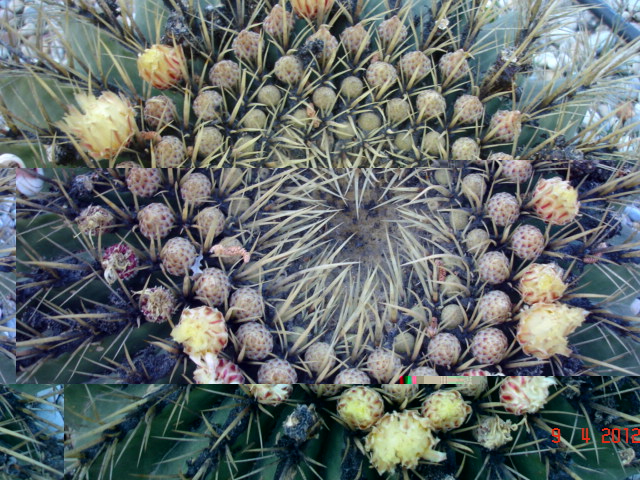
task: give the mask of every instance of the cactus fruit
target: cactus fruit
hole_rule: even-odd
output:
[[[477,332],[472,341],[471,346],[471,350],[476,361],[481,364],[493,365],[499,363],[504,359],[508,346],[508,339],[501,331],[495,328],[485,328]]]
[[[472,368],[470,343],[481,323],[475,305],[488,288],[504,291],[520,314],[522,297],[513,284],[529,259],[561,265],[572,290],[562,298],[571,306],[592,312],[570,337],[571,346],[541,363],[514,347],[490,372],[531,373],[638,372],[634,355],[635,327],[625,302],[637,284],[635,241],[620,220],[640,182],[628,127],[583,123],[585,106],[602,97],[622,95],[624,77],[618,73],[628,65],[637,45],[621,45],[599,55],[578,55],[554,72],[551,82],[533,61],[536,54],[552,44],[549,33],[566,24],[576,8],[556,2],[524,2],[507,11],[493,1],[481,8],[466,0],[425,7],[422,2],[261,2],[229,2],[208,6],[153,2],[135,1],[132,9],[95,9],[71,2],[51,6],[51,15],[66,19],[56,34],[65,49],[64,62],[41,53],[34,63],[8,58],[0,110],[8,128],[0,129],[1,144],[24,152],[26,168],[84,165],[98,170],[90,188],[68,182],[64,173],[45,172],[45,189],[24,200],[25,244],[38,247],[21,259],[25,284],[18,287],[30,313],[21,327],[25,378],[46,358],[78,355],[83,341],[105,350],[80,355],[77,372],[101,378],[132,372],[125,351],[142,357],[151,349],[165,360],[164,369],[142,369],[146,375],[177,376],[176,363],[189,361],[162,324],[142,323],[139,335],[127,336],[127,350],[110,343],[141,318],[135,291],[162,286],[171,289],[183,308],[202,306],[192,288],[203,268],[217,268],[228,274],[231,295],[244,287],[254,289],[264,300],[263,312],[238,320],[228,297],[218,306],[233,330],[236,321],[262,321],[276,340],[272,354],[290,363],[304,381],[332,381],[341,369],[369,371],[368,356],[379,349],[398,355],[376,382],[425,366],[446,375]],[[128,243],[140,256],[139,274],[106,292],[97,273],[102,241]],[[114,217],[108,231],[77,236],[77,230],[49,245],[33,225],[64,235],[69,215],[89,206],[87,197]],[[397,334],[428,330],[423,337],[452,334],[461,344],[459,361],[436,364],[428,357],[428,343],[416,335],[413,351],[394,348]],[[165,274],[157,262],[163,247],[172,237],[188,238],[198,253],[187,276]],[[315,373],[304,362],[309,345],[321,341],[333,346],[338,367]],[[523,224],[540,229],[546,246],[523,247],[509,236]],[[205,232],[193,221],[203,209],[213,207],[225,216],[224,226]],[[126,182],[133,166],[168,169],[152,179]],[[233,341],[223,353],[255,380],[260,363],[238,361]],[[459,324],[440,320],[445,307],[456,304],[465,311]],[[511,345],[519,328],[506,320],[500,327]],[[43,331],[28,324],[40,322],[40,314],[53,324]],[[618,342],[594,342],[612,332]],[[623,281],[622,269],[630,269],[632,282]],[[170,62],[170,48],[185,61]],[[620,290],[618,299],[595,298]],[[603,289],[586,279],[597,274]],[[87,286],[90,304],[77,283]],[[60,305],[67,292],[78,292]]]

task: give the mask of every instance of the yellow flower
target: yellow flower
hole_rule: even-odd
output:
[[[71,106],[68,113],[59,125],[62,130],[76,137],[81,146],[85,149],[90,156],[97,160],[102,159],[112,159],[126,146],[137,131],[135,120],[135,112],[125,97],[116,94],[112,92],[104,92],[98,98],[90,94],[77,94],[76,99],[79,109]]]
[[[443,462],[446,458],[446,454],[438,451],[434,448],[440,440],[434,436],[428,424],[428,420],[422,417],[415,411],[408,410],[401,413],[395,412],[386,414],[374,425],[372,431],[365,437],[365,449],[370,455],[371,462],[380,475],[394,470],[398,465],[408,469],[415,469],[422,458],[431,462]]]
[[[173,47],[157,44],[139,54],[137,64],[140,77],[144,80],[150,83],[154,87],[160,89],[167,89],[177,84],[183,79],[186,68],[186,63],[182,47],[179,46]]]
[[[204,306],[194,308],[188,308],[183,311],[179,323],[171,332],[171,337],[176,341],[182,344],[186,353],[193,357],[204,357],[208,352],[216,356],[224,349],[228,342],[228,333],[225,320],[223,314],[215,308]]]
[[[329,12],[333,6],[334,0],[291,0],[292,6],[295,13],[301,17],[312,19],[316,18],[319,13],[322,17]]]
[[[589,311],[559,303],[537,303],[529,308],[521,310],[517,317],[519,321],[517,333],[517,338],[525,353],[540,359],[547,359],[554,355],[558,354],[566,356],[570,355],[571,351],[568,347],[568,336],[584,322]]]

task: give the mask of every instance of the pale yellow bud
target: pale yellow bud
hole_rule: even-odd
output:
[[[333,6],[334,0],[292,0],[291,2],[294,12],[301,17],[312,19],[316,18],[319,13],[322,17],[329,12]]]
[[[528,304],[541,303],[539,302],[549,303],[553,302],[561,298],[567,288],[563,280],[564,270],[555,263],[547,264],[541,264],[533,263],[524,270],[520,279],[519,288],[523,301]]]
[[[182,47],[179,46],[173,47],[157,44],[139,54],[137,64],[140,77],[154,87],[160,89],[167,89],[177,84],[183,79],[186,68],[186,63]]]
[[[544,220],[552,224],[560,225],[564,225],[574,220],[579,212],[580,204],[577,190],[571,186],[569,182],[558,177],[548,179],[540,179],[537,184],[533,193],[532,204],[537,215]]]

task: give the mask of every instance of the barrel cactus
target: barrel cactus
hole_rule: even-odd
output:
[[[567,377],[474,377],[484,382],[455,387],[406,385],[360,386],[347,389],[339,385],[180,386],[176,385],[123,386],[109,385],[73,385],[66,388],[66,411],[65,479],[104,478],[111,475],[126,479],[143,475],[167,478],[270,479],[317,478],[336,479],[377,478],[480,479],[516,478],[527,479],[627,479],[640,472],[638,461],[639,448],[630,435],[638,434],[639,385],[636,378],[591,377],[582,379]],[[265,396],[264,387],[273,391],[290,386],[288,394],[275,401]],[[432,400],[439,395],[455,398],[456,408]],[[441,420],[446,417],[451,428],[445,430]]]
[[[403,375],[461,375],[479,369],[486,373],[524,375],[635,374],[640,367],[637,355],[637,321],[627,309],[636,295],[638,274],[632,225],[622,225],[627,192],[638,173],[612,178],[601,184],[543,177],[515,188],[483,174],[427,167],[408,169],[155,169],[126,164],[114,169],[49,169],[28,173],[44,182],[41,191],[18,199],[18,376],[21,381],[255,383],[395,383]]]

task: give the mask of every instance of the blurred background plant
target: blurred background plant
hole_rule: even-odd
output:
[[[62,479],[63,459],[63,430],[64,390],[61,385],[1,385],[0,390],[0,478],[30,478],[38,480]]]
[[[15,315],[16,308],[15,301],[15,268],[16,244],[15,219],[16,213],[15,170],[8,168],[0,168],[0,382],[5,383],[15,382],[15,328],[16,324]]]
[[[338,397],[344,387],[335,385],[313,387],[295,386],[289,399],[275,404],[259,403],[243,386],[153,386],[73,385],[66,388],[66,415],[65,472],[68,479],[115,478],[250,479],[371,479],[382,478],[443,480],[457,478],[465,480],[528,479],[623,480],[639,473],[640,444],[625,438],[625,427],[630,434],[638,433],[640,388],[637,378],[594,377],[582,378],[560,377],[556,386],[540,398],[542,410],[522,416],[508,413],[499,397],[500,379],[493,377],[473,394],[464,390],[464,400],[473,410],[459,418],[459,424],[448,431],[438,430],[433,433],[440,441],[434,449],[444,453],[444,459],[433,463],[421,460],[417,466],[405,469],[396,466],[388,474],[378,475],[370,462],[375,450],[365,451],[372,442],[364,438],[376,434],[350,427],[349,416],[336,405],[345,403],[348,393]],[[363,419],[371,414],[377,426],[383,411],[414,412],[417,418],[432,416],[432,410],[422,410],[425,398],[434,391],[434,385],[364,387],[366,397],[385,401],[377,413],[375,404],[360,404]],[[604,429],[619,429],[622,435],[619,442],[603,443]],[[501,437],[499,428],[487,435],[483,427],[488,418],[506,428],[507,435]],[[422,453],[426,446],[411,446],[406,433],[403,437],[406,452],[413,449]],[[403,449],[389,440],[388,447],[399,453]],[[449,386],[438,391],[452,391]]]

